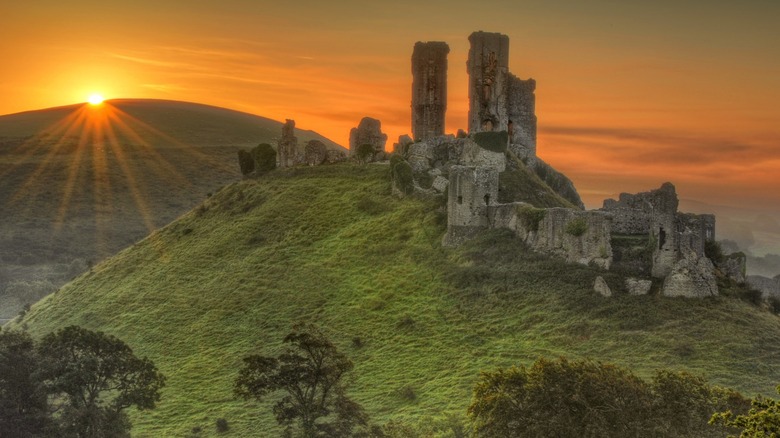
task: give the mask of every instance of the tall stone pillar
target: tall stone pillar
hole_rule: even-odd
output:
[[[469,36],[470,48],[467,64],[467,70],[469,77],[469,132],[500,131],[509,131],[507,109],[509,42],[508,36],[498,33],[491,33],[479,31],[473,33]]]
[[[295,121],[288,118],[282,128],[282,137],[278,140],[277,147],[277,163],[279,168],[292,167],[296,165],[297,143],[297,138],[294,134],[295,125]]]
[[[412,57],[412,73],[413,77],[412,90],[412,131],[415,141],[425,140],[439,136],[444,135],[447,98],[447,56],[450,50],[448,45],[444,42],[416,42]]]

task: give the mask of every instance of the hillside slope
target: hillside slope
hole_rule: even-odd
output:
[[[282,123],[261,117],[216,107],[182,102],[151,100],[111,100],[98,106],[78,105],[0,116],[0,319],[14,316],[25,302],[33,302],[101,259],[118,251],[189,210],[216,189],[240,177],[235,150],[267,142],[273,144],[281,132]],[[301,144],[311,139],[321,140],[332,149],[341,147],[313,132],[297,130]]]
[[[540,356],[588,357],[624,365],[646,377],[658,368],[679,368],[706,374],[712,382],[732,386],[749,393],[771,393],[780,379],[780,317],[734,299],[685,300],[653,296],[604,298],[591,291],[595,276],[604,275],[608,282],[620,281],[616,274],[552,260],[528,252],[509,232],[494,231],[457,250],[440,247],[446,223],[441,204],[390,197],[387,166],[338,165],[275,171],[259,179],[242,181],[223,188],[190,213],[99,265],[32,307],[20,324],[37,336],[73,323],[122,337],[139,355],[148,355],[169,378],[162,400],[154,412],[133,415],[135,437],[182,436],[199,426],[203,436],[216,436],[215,420],[226,418],[232,431],[220,436],[275,436],[278,432],[268,402],[257,404],[235,400],[230,390],[243,356],[256,352],[273,354],[293,323],[306,320],[324,326],[335,343],[355,361],[351,393],[379,423],[394,418],[414,422],[451,413],[463,415],[479,370],[533,361]]]

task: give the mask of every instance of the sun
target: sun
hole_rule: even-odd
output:
[[[103,96],[99,94],[91,94],[88,99],[88,102],[93,105],[97,105],[101,104],[104,100]]]

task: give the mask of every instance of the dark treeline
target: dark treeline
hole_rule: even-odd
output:
[[[4,330],[0,334],[0,436],[20,438],[45,437],[81,438],[129,436],[130,423],[125,410],[132,406],[142,409],[154,409],[165,380],[152,362],[145,358],[138,358],[124,342],[112,336],[75,326],[71,326],[45,336],[38,343],[25,332]]]

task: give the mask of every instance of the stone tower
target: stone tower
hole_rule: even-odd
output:
[[[297,143],[297,138],[294,134],[295,125],[295,121],[288,118],[282,128],[282,137],[278,140],[277,153],[278,168],[292,167],[296,165]]]
[[[413,77],[412,90],[412,128],[413,136],[416,141],[425,140],[444,135],[447,98],[447,56],[450,50],[448,45],[444,42],[416,42],[412,57],[412,73]]]
[[[468,127],[470,133],[489,131],[509,131],[507,108],[509,41],[508,36],[498,33],[491,33],[479,31],[473,33],[469,36],[470,48],[467,64],[467,71],[469,75],[469,110]]]

